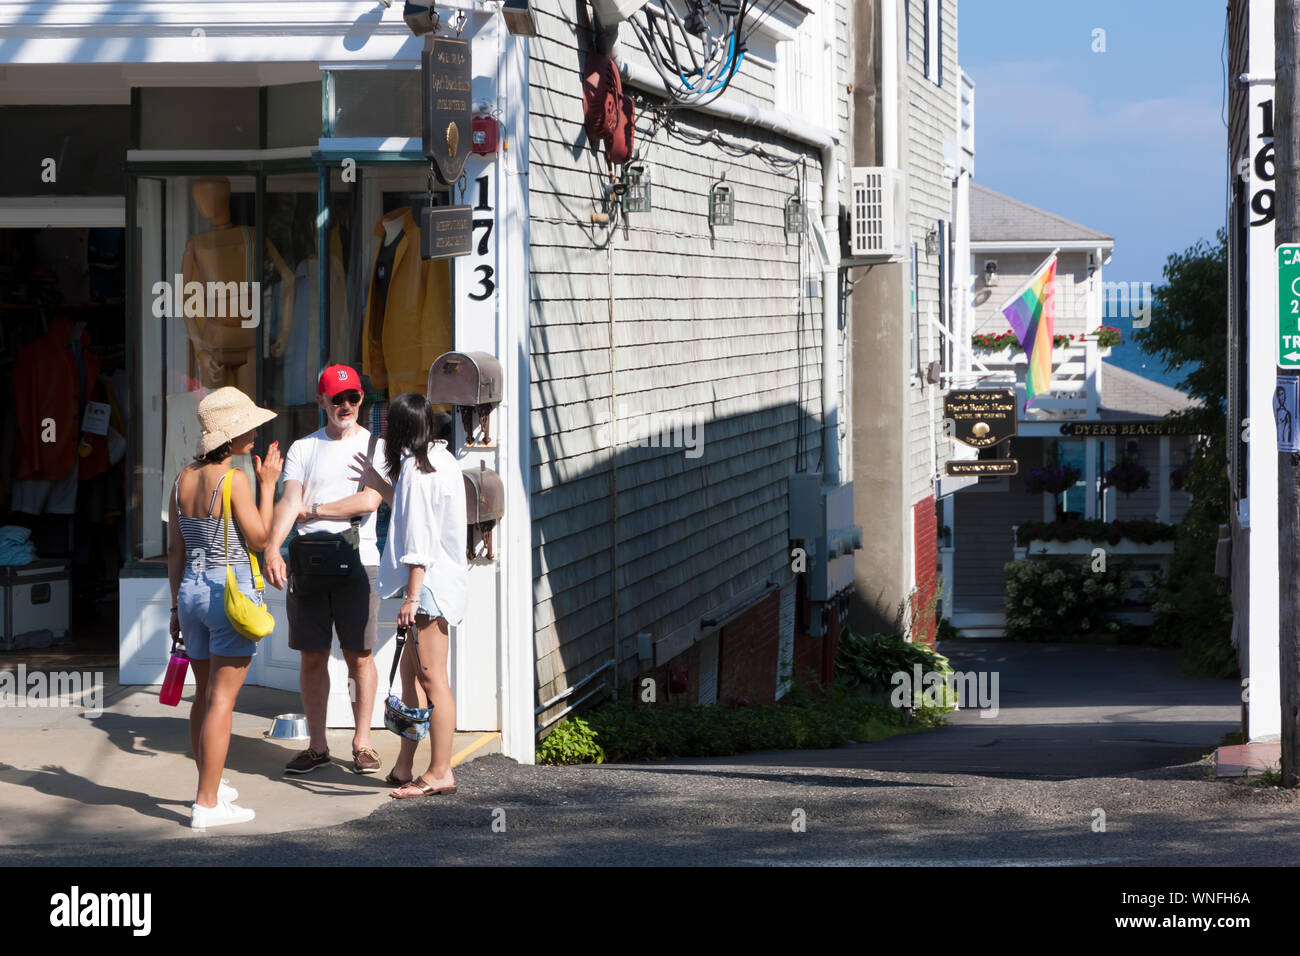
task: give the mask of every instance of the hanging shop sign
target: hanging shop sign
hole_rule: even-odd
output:
[[[945,462],[945,470],[948,477],[988,476],[1013,476],[1018,474],[1018,460],[1012,459],[983,459],[981,460],[962,460]]]
[[[971,447],[980,448],[990,447],[1017,434],[1015,395],[1011,389],[964,389],[948,391],[944,401],[944,417],[949,422],[950,437]]]
[[[1194,430],[1184,425],[1158,420],[1139,421],[1072,422],[1060,425],[1060,434],[1067,437],[1129,437],[1194,434]]]
[[[471,207],[466,205],[425,207],[421,212],[420,228],[421,242],[421,258],[425,260],[441,259],[467,255],[471,252],[473,219]]]
[[[472,146],[472,107],[471,100],[472,80],[470,47],[468,41],[427,35],[421,57],[422,79],[422,143],[424,155],[431,161],[439,181],[445,185],[452,185],[459,179]]]

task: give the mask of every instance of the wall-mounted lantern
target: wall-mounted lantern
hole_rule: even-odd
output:
[[[624,167],[624,189],[622,199],[623,213],[651,212],[652,208],[651,185],[651,172],[648,166],[641,164],[629,164]]]
[[[516,36],[534,37],[538,36],[534,15],[528,0],[504,0],[502,7],[503,16],[509,33]]]
[[[789,197],[785,205],[784,222],[784,230],[786,235],[801,234],[805,231],[804,216],[804,207],[797,191]]]
[[[939,250],[939,235],[937,229],[930,229],[926,236],[925,243],[926,254],[928,258],[932,258],[938,254]]]
[[[709,223],[711,227],[724,225],[729,226],[734,224],[734,191],[722,179],[712,185],[709,196]]]

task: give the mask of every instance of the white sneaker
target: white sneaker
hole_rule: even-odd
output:
[[[227,780],[223,778],[219,783],[218,792],[218,802],[232,803],[238,799],[239,793],[233,786],[229,785]]]
[[[249,822],[255,818],[254,810],[240,807],[229,802],[219,800],[216,806],[211,808],[202,807],[196,803],[192,805],[191,827],[195,829],[202,829],[219,826]]]

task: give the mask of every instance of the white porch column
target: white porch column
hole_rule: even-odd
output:
[[[1166,523],[1170,522],[1171,504],[1170,477],[1170,436],[1159,436],[1159,499],[1157,520]]]
[[[1086,411],[1086,418],[1091,421],[1096,420],[1098,415],[1098,409],[1099,397],[1102,386],[1101,377],[1101,360],[1095,338],[1090,336],[1085,339]]]
[[[1098,471],[1097,439],[1093,437],[1085,438],[1085,470],[1086,490],[1084,515],[1086,520],[1095,520],[1097,516],[1097,506],[1096,491],[1099,478]]]

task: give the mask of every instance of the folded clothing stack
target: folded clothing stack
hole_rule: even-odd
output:
[[[21,566],[29,564],[37,558],[35,549],[29,540],[31,533],[30,529],[18,526],[2,526],[0,530],[0,566]]]

